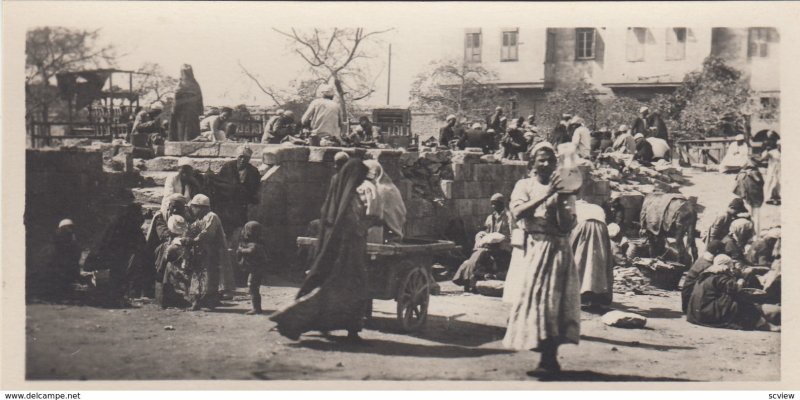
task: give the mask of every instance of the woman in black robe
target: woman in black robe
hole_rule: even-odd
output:
[[[84,269],[98,271],[109,270],[109,285],[106,291],[104,302],[110,306],[117,306],[125,304],[124,298],[127,294],[131,281],[136,280],[138,273],[142,270],[138,265],[145,260],[144,253],[146,245],[144,235],[141,228],[144,221],[141,206],[137,204],[130,204],[108,225],[97,245],[88,255]]]
[[[357,194],[357,188],[366,180],[367,168],[360,159],[351,159],[336,175],[331,185],[321,211],[321,223],[315,260],[296,298],[295,303],[271,317],[281,334],[296,341],[302,333],[315,330],[325,332],[341,329],[347,329],[349,339],[358,340],[358,332],[363,328],[363,320],[368,303],[366,259],[366,234],[370,223],[366,213],[366,206]]]
[[[203,106],[202,93],[198,83],[195,79],[191,65],[184,64],[181,70],[181,75],[179,83],[175,93],[175,99],[170,121],[168,137],[170,141],[190,141],[199,136],[200,132],[200,122],[199,118],[203,111]]]

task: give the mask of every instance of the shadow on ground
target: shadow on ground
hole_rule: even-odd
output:
[[[501,349],[475,348],[447,345],[429,345],[406,343],[377,339],[365,339],[358,343],[347,342],[343,337],[332,337],[327,340],[310,339],[291,344],[290,347],[298,347],[322,351],[331,351],[353,353],[362,353],[382,355],[386,356],[440,358],[466,358],[513,353],[512,351]]]
[[[633,347],[662,351],[677,350],[692,350],[696,349],[695,347],[683,346],[674,346],[643,343],[636,341],[622,341],[604,338],[582,335],[581,335],[579,340],[609,344],[618,346]]]
[[[383,333],[404,334],[439,343],[467,347],[477,347],[484,344],[501,340],[505,334],[505,327],[493,326],[458,320],[458,316],[448,317],[429,315],[425,326],[418,332],[411,334],[404,333],[400,329],[399,323],[393,314],[376,312],[367,327]]]
[[[632,307],[617,303],[613,303],[613,308],[622,311],[635,313],[646,318],[678,319],[683,318],[683,314],[681,311],[665,308],[659,308],[657,307],[644,309],[635,307]]]
[[[621,382],[644,381],[660,381],[683,382],[688,382],[691,380],[663,377],[653,377],[634,375],[623,375],[609,374],[586,370],[578,371],[563,371],[559,374],[550,376],[535,377],[541,381],[565,381],[578,382],[582,381],[595,382]]]

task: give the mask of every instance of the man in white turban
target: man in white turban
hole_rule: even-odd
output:
[[[319,90],[320,97],[312,101],[307,110],[302,117],[301,122],[303,126],[309,128],[312,136],[320,139],[327,138],[332,141],[339,142],[342,140],[342,126],[341,109],[339,103],[334,98],[334,89],[328,85],[323,85]]]

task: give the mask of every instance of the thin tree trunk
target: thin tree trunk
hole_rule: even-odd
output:
[[[334,75],[334,84],[340,103],[340,107],[341,121],[344,126],[340,126],[340,129],[343,130],[348,127],[348,119],[347,106],[344,95],[344,92],[341,81]]]

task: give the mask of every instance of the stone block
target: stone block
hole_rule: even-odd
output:
[[[478,153],[463,151],[454,151],[451,156],[450,163],[457,164],[473,164],[480,163],[481,159],[482,153]]]
[[[473,166],[475,173],[474,180],[479,181],[490,181],[503,180],[502,174],[503,170],[501,165],[497,164],[477,164]]]
[[[420,157],[421,157],[436,163],[449,163],[452,157],[452,152],[449,150],[443,150],[439,151],[427,151],[420,153]]]
[[[481,200],[486,199],[488,205],[488,200],[496,191],[494,185],[490,182],[485,182],[479,181],[477,182],[470,182],[465,185],[466,192],[465,193],[465,197],[471,199],[479,199]]]
[[[347,153],[351,158],[355,157],[362,158],[366,155],[366,149],[352,148],[328,147],[309,147],[309,151],[308,162],[333,162],[336,153],[341,152]]]
[[[403,152],[399,157],[399,161],[401,166],[411,166],[415,164],[418,160],[420,156],[418,152]]]
[[[253,152],[250,159],[262,159],[264,150],[268,148],[273,148],[281,145],[274,144],[248,143],[226,142],[220,144],[219,152],[219,156],[224,157],[229,157],[236,158],[240,147],[245,146]]]
[[[475,286],[478,293],[485,296],[496,297],[502,297],[503,295],[504,281],[500,280],[486,280],[482,281],[478,281]]]
[[[279,162],[292,161],[307,161],[311,150],[305,146],[295,146],[279,145],[281,146],[270,147],[266,147],[261,151],[262,157],[266,157],[266,154],[271,153],[277,153]]]
[[[433,203],[427,200],[418,197],[414,197],[409,200],[411,201],[406,201],[407,215],[408,213],[409,218],[429,218],[435,215],[435,209]]]
[[[382,164],[390,162],[399,162],[404,154],[409,154],[401,150],[391,149],[369,149],[365,151],[367,156],[370,159],[376,160]]]
[[[220,156],[220,151],[221,143],[201,142],[175,142],[167,141],[164,145],[164,153],[166,156],[185,157],[216,157]]]
[[[131,191],[134,196],[135,202],[142,204],[148,203],[159,204],[161,203],[164,191],[163,192],[163,188],[157,187],[150,187],[146,188],[132,188]]]
[[[623,328],[631,328],[635,329],[640,328],[644,328],[647,322],[646,318],[634,313],[624,312],[616,310],[604,314],[601,319],[604,324],[611,326]]]
[[[454,199],[453,202],[456,215],[463,218],[464,217],[472,215],[475,215],[477,210],[481,207],[481,199]]]
[[[451,180],[441,180],[440,182],[440,186],[443,194],[446,199],[452,199],[453,197],[453,183],[455,183]]]
[[[453,180],[458,181],[472,181],[475,177],[474,168],[478,164],[469,164],[465,163],[457,164],[459,163],[454,163],[449,165],[453,173]]]

